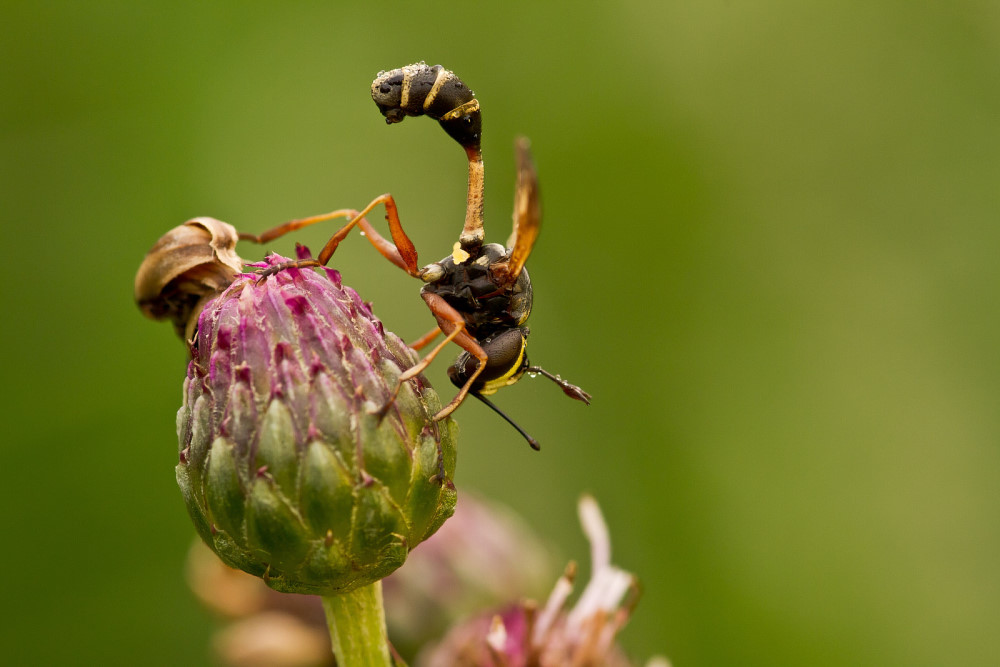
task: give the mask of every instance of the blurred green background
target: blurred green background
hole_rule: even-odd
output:
[[[146,250],[164,231],[195,215],[213,215],[250,232],[392,192],[424,262],[446,255],[462,224],[466,167],[461,150],[426,118],[387,128],[367,93],[374,73],[418,60],[446,64],[474,88],[484,108],[488,238],[507,238],[513,189],[513,137],[532,138],[546,211],[542,234],[529,264],[535,290],[531,359],[591,391],[591,408],[567,400],[547,382],[525,380],[497,398],[544,446],[537,454],[481,405],[464,405],[457,484],[512,504],[569,557],[588,560],[573,507],[580,492],[596,494],[610,522],[616,562],[641,576],[646,594],[621,640],[637,659],[663,652],[677,665],[994,665],[1000,662],[999,288],[1000,280],[1000,5],[991,1],[827,3],[645,0],[610,3],[326,3],[64,2],[4,3],[0,34],[0,207],[8,266],[2,285],[4,367],[2,561],[5,577],[0,661],[10,664],[205,665],[211,620],[184,588],[180,571],[192,532],[174,481],[174,423],[186,361],[170,327],[143,320],[132,302],[132,278]],[[432,325],[414,282],[352,236],[334,262],[391,329],[412,340]],[[313,228],[295,236],[318,249],[330,230]],[[429,377],[449,395],[444,362]],[[290,254],[293,239],[270,246]]]

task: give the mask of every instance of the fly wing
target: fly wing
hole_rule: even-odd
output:
[[[536,169],[531,154],[529,141],[522,137],[516,141],[517,180],[514,201],[513,232],[506,245],[510,251],[506,270],[507,280],[513,283],[519,276],[538,236],[541,218],[541,213]]]

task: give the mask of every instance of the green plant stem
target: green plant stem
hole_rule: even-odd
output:
[[[343,594],[322,597],[334,653],[338,664],[345,667],[392,667],[386,629],[381,580],[372,584],[358,588]]]

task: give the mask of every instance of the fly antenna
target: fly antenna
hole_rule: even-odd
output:
[[[512,426],[525,438],[533,450],[540,451],[540,444],[528,434],[516,423],[507,415],[483,395],[477,392],[469,392],[499,415]]]

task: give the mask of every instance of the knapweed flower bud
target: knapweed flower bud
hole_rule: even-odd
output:
[[[441,404],[422,377],[405,384],[383,419],[374,412],[388,400],[401,372],[416,363],[417,355],[376,319],[354,290],[343,286],[335,270],[284,268],[291,260],[274,255],[257,265],[264,273],[241,274],[200,312],[178,422],[180,461],[175,471],[188,510],[202,539],[229,565],[260,577],[272,588],[284,592],[330,595],[377,581],[403,564],[409,550],[432,534],[454,510],[454,423],[431,420]],[[300,248],[300,259],[308,258],[308,251]]]
[[[573,591],[576,566],[571,562],[543,606],[530,602],[522,602],[472,617],[452,629],[440,644],[423,652],[416,662],[422,667],[560,667],[568,665],[583,667],[630,667],[634,664],[617,645],[615,638],[630,616],[638,597],[638,585],[634,576],[611,564],[608,530],[594,498],[586,496],[579,503],[580,519],[591,546],[591,579],[572,608],[567,603]],[[646,667],[667,664],[663,658],[654,658]]]

